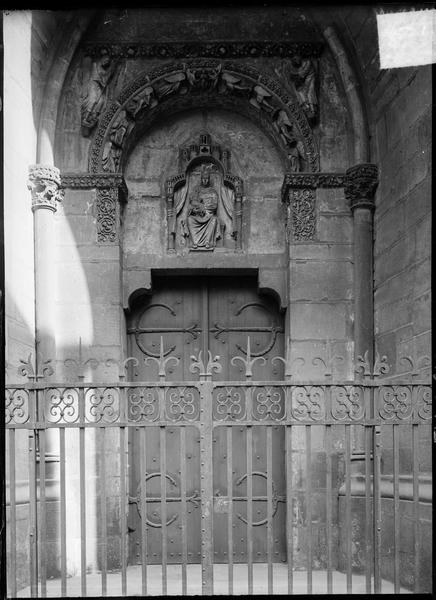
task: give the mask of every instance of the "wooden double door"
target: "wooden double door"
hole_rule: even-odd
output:
[[[201,352],[205,361],[209,350],[213,357],[218,356],[223,370],[213,375],[213,381],[245,381],[245,369],[241,361],[231,361],[234,356],[246,357],[248,336],[250,337],[251,355],[267,358],[284,355],[283,317],[273,297],[258,294],[256,278],[247,276],[186,277],[155,278],[152,294],[135,307],[128,326],[130,354],[138,359],[138,365],[132,369],[132,380],[147,381],[159,379],[157,361],[149,360],[147,369],[143,359],[158,357],[162,342],[165,357],[175,356],[180,361],[168,361],[166,371],[166,381],[188,382],[199,379],[190,369],[192,358]],[[197,564],[201,557],[201,539],[200,460],[200,435],[197,427],[174,425],[162,427],[131,428],[129,443],[130,510],[129,515],[129,559],[131,564],[139,564],[146,558],[148,564],[160,564],[164,553],[168,562],[182,563],[183,547],[187,547],[185,560]],[[261,425],[251,428],[252,449],[249,463],[247,459],[247,427],[243,423],[230,429],[224,426],[215,426],[213,432],[213,453],[210,466],[213,472],[214,542],[214,562],[228,562],[228,509],[232,502],[233,562],[247,562],[247,464],[251,464],[253,498],[251,535],[254,561],[265,562],[267,557],[266,510],[266,496],[267,428]],[[277,426],[269,437],[273,459],[272,468],[274,513],[272,521],[274,562],[285,560],[284,439],[282,428]],[[283,380],[283,370],[267,361],[257,361],[255,370],[256,380]],[[146,525],[146,548],[142,548],[144,537],[141,510],[141,481],[145,484],[147,504]],[[231,453],[232,479],[230,491],[228,463]],[[187,395],[196,391],[188,388],[183,393]],[[163,536],[162,518],[166,523]]]

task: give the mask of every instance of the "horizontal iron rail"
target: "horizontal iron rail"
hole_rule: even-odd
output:
[[[341,380],[295,380],[291,381],[279,380],[249,380],[227,381],[211,381],[213,388],[238,387],[287,387],[346,387],[374,388],[394,386],[407,386],[411,387],[432,385],[430,380],[389,381],[376,379],[378,380],[355,381],[349,380],[345,381]],[[77,388],[84,389],[107,388],[154,388],[199,387],[201,382],[197,380],[181,381],[135,381],[113,380],[111,381],[97,381],[93,382],[75,381],[48,381],[40,382],[32,381],[10,384],[6,384],[6,389],[15,389],[38,390],[61,388],[66,389]]]

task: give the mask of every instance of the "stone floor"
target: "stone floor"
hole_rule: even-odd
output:
[[[160,565],[149,565],[147,569],[147,595],[154,596],[162,596],[162,573]],[[167,565],[167,595],[182,595],[182,573],[180,565]],[[142,596],[141,566],[132,566],[127,568],[127,596]],[[224,564],[216,564],[214,568],[214,595],[228,595],[228,566]],[[268,594],[267,565],[256,563],[253,569],[253,586],[254,594]],[[201,566],[196,564],[188,564],[187,569],[187,589],[188,595],[201,595]],[[287,564],[274,564],[273,587],[273,594],[288,594],[287,579]],[[234,564],[234,582],[233,595],[247,594],[247,565],[241,564]],[[327,571],[318,570],[312,572],[312,594],[325,594],[327,590]],[[101,574],[87,574],[86,581],[86,590],[87,596],[102,597]],[[107,596],[121,596],[121,574],[117,573],[107,573]],[[293,594],[307,594],[307,573],[303,571],[294,571],[293,576],[294,581]],[[333,594],[347,594],[346,574],[336,571],[332,573],[333,587]],[[67,597],[82,597],[80,576],[67,578]],[[365,579],[364,575],[352,575],[352,593],[366,594]],[[59,579],[47,581],[47,597],[61,597],[61,583]],[[382,593],[394,593],[394,588],[392,582],[382,581]],[[20,591],[16,597],[30,597],[30,587]],[[401,588],[401,593],[410,593],[407,589]]]

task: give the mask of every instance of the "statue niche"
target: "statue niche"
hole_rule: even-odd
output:
[[[191,145],[180,150],[180,165],[183,172],[167,181],[168,248],[169,252],[184,249],[192,252],[205,251],[213,251],[220,248],[237,250],[241,248],[241,219],[242,181],[228,172],[229,151],[212,144],[209,134],[200,135],[200,143]]]

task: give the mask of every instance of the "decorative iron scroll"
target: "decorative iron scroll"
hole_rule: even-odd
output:
[[[272,508],[271,517],[274,517],[277,511],[279,502],[286,502],[285,496],[278,495],[274,482],[274,481],[271,482],[272,490],[272,495],[271,500]],[[257,495],[252,497],[252,502],[268,502],[268,495],[262,496]],[[263,478],[267,480],[268,478],[266,473],[259,471],[254,471],[251,473],[251,477],[255,476]],[[267,517],[258,521],[254,521],[250,524],[253,526],[260,526],[268,523],[268,517]],[[240,486],[248,477],[248,472],[239,478],[236,482],[236,486]],[[241,496],[235,496],[231,499],[235,502],[241,501],[248,502],[248,498]],[[237,513],[237,517],[246,524],[249,522],[239,513]],[[218,495],[214,496],[218,498]]]
[[[144,480],[147,482],[154,478],[163,477],[169,482],[172,487],[178,487],[175,479],[167,473],[163,474],[159,472],[147,474]],[[141,485],[139,485],[137,489],[137,493],[135,497],[129,496],[129,504],[136,504],[139,515],[142,519],[141,508]],[[187,496],[185,500],[193,504],[194,508],[200,506],[200,497],[199,493],[196,489],[191,496]],[[156,503],[161,504],[162,500],[161,496],[157,497],[146,496],[146,504]],[[155,528],[161,528],[162,524],[151,520],[146,515],[146,524]],[[171,496],[166,495],[166,502],[181,502],[182,500],[181,496]],[[179,517],[176,513],[166,522],[166,526],[170,525]]]

